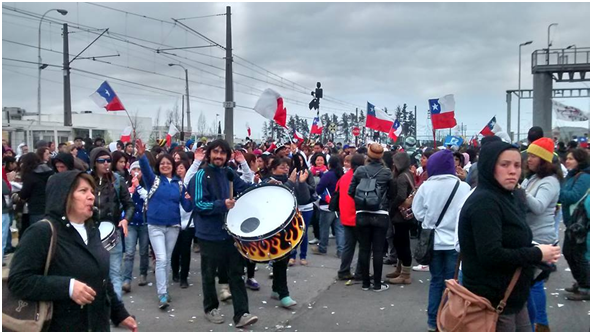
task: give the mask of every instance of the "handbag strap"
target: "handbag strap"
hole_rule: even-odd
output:
[[[408,180],[413,190],[412,191],[413,193],[416,189],[416,188],[413,181],[412,180],[408,173],[404,173],[404,174]]]
[[[500,302],[496,308],[496,313],[501,314],[502,313],[506,305],[506,303],[512,292],[515,286],[516,285],[521,273],[522,267],[520,267],[516,269],[508,287],[507,288],[504,297]]]
[[[44,269],[44,276],[47,276],[50,265],[56,250],[57,239],[57,235],[56,237],[57,232],[54,227],[50,220],[46,219],[41,220],[44,221],[48,223],[50,227],[51,233],[51,237],[50,244],[46,261]]]
[[[438,227],[442,220],[447,210],[451,203],[458,188],[459,188],[460,182],[458,179],[453,190],[444,207],[439,217],[434,229],[435,229]]]

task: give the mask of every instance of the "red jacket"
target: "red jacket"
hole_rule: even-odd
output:
[[[353,198],[349,196],[348,191],[354,174],[353,169],[351,169],[342,176],[338,182],[336,187],[336,191],[339,191],[339,206],[340,220],[344,226],[356,226],[356,216],[355,203]]]

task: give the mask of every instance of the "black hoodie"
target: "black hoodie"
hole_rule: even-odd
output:
[[[122,303],[115,294],[109,278],[109,265],[110,255],[102,245],[99,230],[90,221],[86,221],[87,245],[66,217],[66,205],[69,193],[81,171],[68,171],[53,175],[47,184],[47,195],[46,218],[52,221],[57,239],[57,247],[49,269],[48,275],[44,277],[43,272],[51,238],[50,226],[44,222],[39,222],[30,226],[24,234],[13,256],[8,281],[8,287],[13,294],[25,300],[53,301],[53,316],[49,331],[110,331],[109,319],[118,324],[129,316]],[[82,308],[69,297],[69,285],[72,278],[87,284],[96,292],[95,300]]]
[[[52,159],[51,163],[54,170],[57,174],[56,162],[61,162],[66,166],[67,170],[73,170],[74,168],[74,158],[72,154],[60,152]]]
[[[22,176],[23,186],[19,194],[20,198],[28,203],[29,215],[41,215],[45,213],[46,199],[46,185],[49,178],[55,173],[50,167],[43,163],[41,163],[32,171]]]
[[[479,184],[473,194],[468,198],[461,211],[459,221],[458,234],[462,257],[463,286],[478,295],[487,298],[495,308],[503,297],[506,290],[516,269],[522,266],[522,272],[518,282],[508,300],[504,314],[515,314],[523,308],[528,298],[534,270],[532,265],[539,263],[542,258],[542,252],[537,248],[531,246],[532,234],[518,206],[512,191],[505,190],[495,179],[494,171],[499,156],[506,150],[516,149],[509,144],[502,142],[495,142],[482,147],[479,164]]]

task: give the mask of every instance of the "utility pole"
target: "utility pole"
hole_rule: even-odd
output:
[[[187,108],[187,129],[190,133],[192,129],[191,125],[190,112],[190,98],[189,94],[188,75],[188,71],[189,70],[185,69],[186,88]],[[184,134],[183,137],[180,139],[183,140],[184,138]]]
[[[233,109],[235,105],[233,98],[233,83],[232,64],[233,60],[232,51],[232,43],[231,20],[231,7],[227,5],[226,10],[226,52],[225,83],[225,101],[224,105],[225,111],[225,139],[233,148],[233,141],[234,137],[233,132]]]
[[[184,139],[184,114],[185,106],[184,95],[182,95],[182,118],[180,140],[183,141]]]
[[[70,66],[69,53],[68,30],[68,24],[63,24],[63,74],[64,78],[63,82],[64,88],[64,126],[72,126],[72,116],[71,103],[70,80]]]
[[[414,106],[414,123],[415,121],[414,128],[414,137],[417,141],[417,106]]]

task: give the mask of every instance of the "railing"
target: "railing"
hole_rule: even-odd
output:
[[[532,67],[544,65],[583,65],[590,64],[590,47],[584,47],[580,48],[574,47],[567,49],[547,49],[535,50],[532,54]]]

